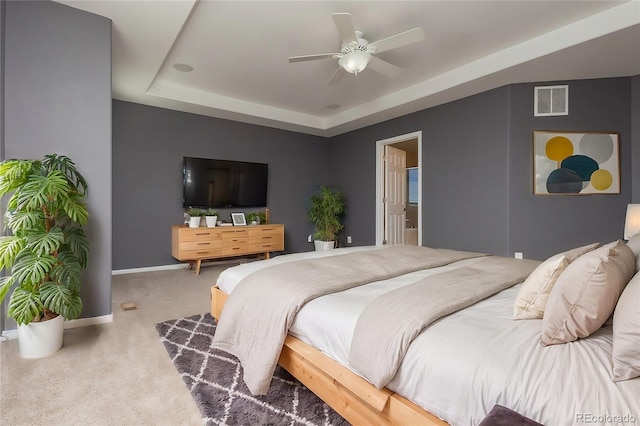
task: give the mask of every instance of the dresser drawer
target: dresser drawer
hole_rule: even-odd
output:
[[[218,240],[222,238],[219,231],[213,229],[209,230],[206,228],[201,229],[197,228],[192,229],[182,229],[180,232],[180,242],[195,241],[205,241]]]
[[[270,226],[266,225],[258,227],[249,227],[248,232],[250,237],[254,237],[266,235],[283,235],[283,226]]]
[[[185,241],[180,243],[180,251],[205,250],[214,248],[218,248],[222,247],[222,240],[211,240],[205,241],[204,239],[200,241]]]
[[[248,244],[250,245],[268,243],[282,243],[283,239],[282,235],[276,234],[266,234],[268,235],[252,236],[248,238]]]
[[[221,254],[224,256],[238,256],[250,253],[252,253],[248,250],[248,246],[245,244],[241,245],[239,245],[224,247],[221,250]]]
[[[248,235],[248,230],[246,228],[236,229],[232,229],[234,228],[230,229],[225,229],[221,231],[221,235],[223,240],[243,237],[247,237],[249,234]]]
[[[284,249],[283,242],[276,242],[274,243],[267,243],[253,244],[248,247],[252,253],[263,253],[275,251],[279,251]]]
[[[249,238],[245,236],[228,236],[230,237],[226,237],[221,240],[222,244],[222,247],[247,246],[246,245],[248,242]]]
[[[217,248],[204,248],[206,249],[192,250],[188,250],[180,251],[179,256],[179,260],[187,260],[202,259],[206,259],[216,257],[221,255],[221,250],[223,249]]]

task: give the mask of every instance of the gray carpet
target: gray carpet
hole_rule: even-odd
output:
[[[253,397],[242,380],[242,368],[237,358],[218,350],[211,349],[210,345],[216,328],[216,323],[209,313],[160,323],[155,325],[161,340],[178,372],[184,381],[201,412],[204,424],[211,425],[349,425],[346,421],[297,380],[278,365],[269,390],[265,396]]]

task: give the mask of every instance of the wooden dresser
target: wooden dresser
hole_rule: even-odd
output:
[[[209,227],[190,228],[184,225],[172,225],[172,256],[181,261],[189,261],[191,267],[195,264],[196,274],[199,274],[202,260],[208,260],[229,257],[256,254],[263,254],[268,260],[270,252],[284,250],[284,225],[280,224],[267,224],[269,225]]]

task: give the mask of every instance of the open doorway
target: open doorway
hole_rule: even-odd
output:
[[[376,146],[376,245],[391,244],[413,244],[422,245],[422,131],[411,133],[377,141]]]

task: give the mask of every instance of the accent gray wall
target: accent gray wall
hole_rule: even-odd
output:
[[[423,164],[423,245],[494,253],[504,255],[507,251],[507,166],[508,156],[507,127],[508,89],[505,87],[418,112],[335,137],[332,141],[333,182],[345,192],[347,199],[347,213],[343,235],[352,235],[354,245],[375,244],[375,163],[376,141],[421,130],[423,145],[422,155]]]
[[[570,102],[570,116],[533,118],[533,84],[520,84],[507,86],[405,116],[332,138],[333,183],[345,191],[348,202],[344,235],[352,235],[354,245],[374,244],[375,240],[375,141],[423,130],[423,244],[427,246],[479,251],[511,257],[515,251],[522,251],[526,258],[544,259],[559,251],[593,241],[607,242],[621,238],[626,205],[631,199],[632,184],[637,190],[640,160],[634,151],[634,181],[631,176],[631,112],[631,77],[563,82],[569,84]],[[532,196],[532,130],[612,131],[620,133],[621,179],[621,195],[566,196]],[[640,132],[634,132],[637,142]]]
[[[510,194],[509,201],[509,252],[522,251],[527,258],[543,259],[562,250],[597,241],[607,243],[623,237],[624,222],[626,207],[631,198],[631,82],[630,78],[613,78],[550,83],[549,84],[569,84],[569,116],[533,117],[534,84],[519,84],[510,86],[509,169]],[[621,193],[617,195],[563,196],[533,196],[533,161],[532,134],[534,130],[600,131],[618,132],[620,144]]]
[[[307,236],[313,229],[307,218],[308,200],[311,195],[330,173],[329,165],[328,140],[319,137],[125,102],[113,100],[113,196],[114,200],[113,223],[113,270],[172,264],[177,262],[171,255],[171,225],[183,223],[182,192],[182,156],[269,163],[268,202],[271,222],[285,224],[285,252],[298,252],[311,250],[313,246],[307,243]],[[229,219],[230,210],[219,210],[223,219]]]
[[[93,317],[111,314],[111,209],[111,22],[105,18],[49,1],[6,1],[4,67],[5,89],[4,98],[4,153],[6,158],[39,158],[48,153],[64,154],[70,157],[87,180],[89,191],[87,200],[90,217],[86,230],[90,244],[89,268],[83,273],[81,295],[84,306],[82,317]]]

